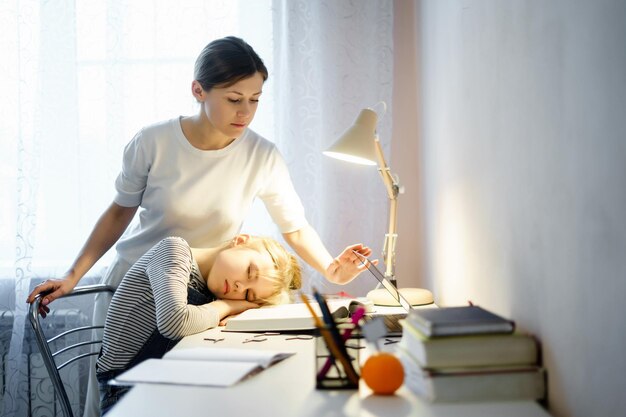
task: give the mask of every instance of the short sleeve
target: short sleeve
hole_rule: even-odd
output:
[[[147,141],[142,137],[143,133],[141,130],[126,146],[124,150],[123,157],[122,168],[115,182],[116,194],[114,201],[121,206],[126,207],[135,207],[140,205],[142,200],[143,194],[146,188],[147,180],[151,162],[149,157],[150,153],[147,147]]]
[[[270,215],[282,233],[289,233],[299,230],[308,225],[305,215],[304,207],[294,187],[285,162],[282,156],[275,147],[269,160],[269,170],[266,181],[259,195]]]

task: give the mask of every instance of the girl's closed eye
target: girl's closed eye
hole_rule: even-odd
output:
[[[245,300],[251,302],[257,302],[257,297],[254,291],[251,290],[247,290]]]

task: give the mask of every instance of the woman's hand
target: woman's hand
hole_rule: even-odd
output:
[[[328,281],[337,284],[346,284],[352,280],[366,268],[359,259],[353,252],[354,251],[366,257],[370,256],[372,252],[370,248],[361,244],[357,244],[349,246],[337,257],[334,260],[321,241],[319,236],[311,226],[308,225],[296,231],[282,234],[285,240],[296,252],[300,257],[317,271],[325,276]],[[376,265],[379,262],[376,260],[371,262]]]
[[[130,223],[139,207],[123,207],[113,202],[100,217],[77,258],[66,274],[62,279],[50,279],[40,284],[31,292],[26,301],[28,303],[32,303],[37,295],[42,294],[43,298],[40,307],[39,312],[44,318],[49,311],[48,305],[53,301],[62,296],[71,292],[86,272],[114,245]]]
[[[332,261],[328,266],[326,270],[327,279],[332,282],[338,284],[345,284],[351,281],[363,271],[366,267],[356,254],[355,256],[354,251],[365,257],[370,256],[372,252],[370,248],[361,244],[356,244],[349,246],[343,250],[341,254]],[[373,260],[371,264],[378,265],[378,260]]]
[[[44,319],[50,310],[48,306],[51,302],[62,296],[71,292],[75,286],[75,282],[68,277],[61,279],[48,279],[35,287],[26,300],[27,303],[32,303],[39,294],[43,297],[39,307],[39,313]]]

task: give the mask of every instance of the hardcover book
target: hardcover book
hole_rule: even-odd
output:
[[[515,328],[515,323],[511,320],[505,318],[478,306],[472,305],[469,306],[413,309],[407,317],[407,321],[426,337],[476,334],[489,333],[512,333]]]
[[[501,333],[439,337],[426,337],[405,320],[401,320],[403,331],[400,346],[410,353],[423,368],[439,368],[505,365],[527,365],[536,364],[538,360],[538,349],[537,342],[533,336],[521,333],[505,334]]]
[[[398,356],[403,365],[405,373],[405,386],[421,397],[431,402],[460,402],[479,401],[536,400],[544,398],[546,383],[545,369],[538,366],[498,366],[465,368],[427,369],[420,367],[416,360],[401,347],[398,351]]]

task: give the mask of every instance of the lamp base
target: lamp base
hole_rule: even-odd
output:
[[[415,306],[431,304],[434,302],[432,292],[428,290],[419,288],[400,288],[398,289],[401,294],[410,304]],[[399,302],[384,288],[379,288],[369,291],[367,294],[367,298],[372,301],[375,305],[384,306],[400,306]]]

